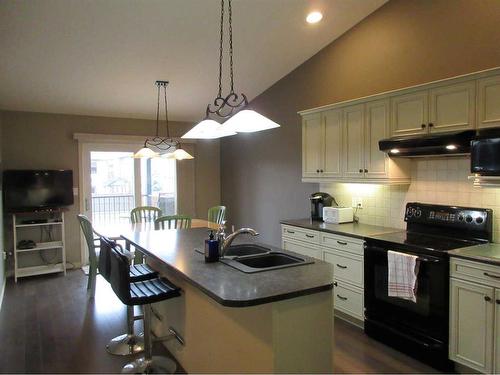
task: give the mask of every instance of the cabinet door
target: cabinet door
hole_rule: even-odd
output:
[[[495,349],[494,360],[495,369],[494,373],[500,374],[500,289],[496,289],[495,292],[495,341],[494,345]]]
[[[324,161],[322,169],[320,171],[322,177],[341,177],[342,175],[341,157],[342,151],[342,110],[331,110],[323,113],[324,133],[324,154],[323,159]]]
[[[356,106],[346,107],[343,112],[343,125],[342,129],[344,137],[343,144],[344,170],[344,176],[354,178],[364,178],[364,122],[364,105],[354,105]]]
[[[391,117],[391,132],[393,136],[397,136],[419,134],[423,134],[427,133],[428,113],[428,91],[422,91],[418,92],[397,96],[391,99],[392,116]]]
[[[365,176],[368,178],[388,178],[388,157],[385,153],[380,151],[378,142],[382,139],[389,137],[390,128],[389,125],[389,100],[382,100],[367,103],[365,113],[366,118],[365,125],[365,147],[364,152],[365,160],[364,164],[365,170]]]
[[[484,373],[489,373],[493,370],[492,361],[493,348],[494,292],[494,288],[455,279],[452,278],[450,285],[451,290],[450,313],[450,359]]]
[[[283,237],[282,240],[282,248],[285,250],[295,252],[299,254],[311,257],[322,260],[322,252],[318,246],[310,245],[300,242],[291,240]]]
[[[488,78],[478,80],[478,127],[480,128],[500,126],[500,75]]]
[[[436,132],[457,131],[471,129],[475,128],[475,81],[445,86],[430,90],[430,102],[429,129],[431,133]]]
[[[320,169],[322,169],[323,136],[321,118],[320,114],[307,115],[303,118],[302,133],[302,156],[303,176],[304,178],[319,177],[320,173]]]

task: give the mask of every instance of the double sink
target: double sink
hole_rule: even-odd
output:
[[[315,261],[276,251],[259,245],[249,244],[243,244],[239,245],[234,245],[228,248],[220,262],[246,273],[253,273],[309,264],[311,264]]]

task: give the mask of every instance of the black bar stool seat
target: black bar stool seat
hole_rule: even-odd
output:
[[[154,279],[130,283],[130,296],[131,294],[130,303],[133,305],[139,305],[150,304],[174,297],[180,296],[180,289],[170,283],[167,279],[161,278],[156,278]]]
[[[134,321],[142,318],[142,315],[135,316],[134,311],[134,307],[127,305],[127,332],[110,340],[106,346],[108,353],[116,355],[130,355],[139,353],[144,351],[144,341],[142,333],[135,334],[134,329]],[[100,252],[98,262],[99,273],[109,282],[111,273],[111,249],[116,248],[124,254],[130,254],[123,250],[121,246],[114,241],[102,236],[100,239]],[[129,267],[129,277],[132,282],[138,282],[156,278],[159,274],[146,264],[137,264]],[[128,258],[132,258],[131,253]]]
[[[135,264],[137,265],[132,265],[130,268],[130,277],[132,282],[134,282],[146,280],[157,277],[158,275],[159,274],[146,264]]]
[[[112,248],[110,253],[111,255],[111,264],[110,283],[115,293],[122,302],[129,306],[142,305],[144,312],[144,357],[139,358],[123,367],[122,373],[174,373],[177,367],[176,363],[172,360],[166,357],[156,356],[152,356],[151,307],[152,303],[163,301],[180,296],[182,291],[167,279],[162,277],[143,281],[132,282],[130,276],[129,261],[127,257],[116,248]]]

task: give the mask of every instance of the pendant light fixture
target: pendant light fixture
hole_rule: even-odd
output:
[[[179,160],[190,159],[194,158],[182,148],[180,142],[170,137],[169,128],[167,92],[168,81],[156,81],[157,91],[156,129],[155,137],[147,137],[142,148],[134,154],[134,158],[149,158],[161,156],[166,158]],[[161,137],[159,134],[160,100],[160,95],[163,88],[164,94],[165,115],[166,121],[166,137]]]
[[[254,132],[279,127],[280,125],[260,114],[250,108],[246,95],[242,93],[238,94],[234,91],[233,47],[232,32],[232,0],[228,0],[229,51],[229,59],[230,91],[227,96],[223,96],[222,84],[223,64],[224,26],[225,4],[225,0],[221,0],[220,33],[219,56],[219,82],[218,94],[212,103],[207,105],[205,119],[199,123],[192,129],[182,136],[182,138],[211,139],[234,135],[241,132]],[[222,124],[218,123],[227,120]]]

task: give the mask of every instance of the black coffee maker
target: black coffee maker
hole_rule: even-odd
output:
[[[335,200],[332,196],[327,193],[321,192],[317,192],[310,195],[311,207],[311,219],[314,221],[323,221],[323,207],[329,207],[333,205],[338,206],[337,202]]]

